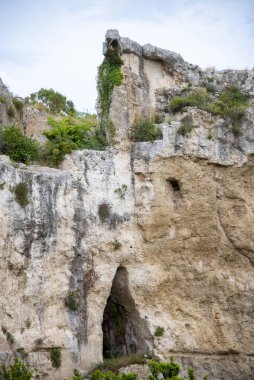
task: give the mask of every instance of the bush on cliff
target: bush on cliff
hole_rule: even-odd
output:
[[[65,117],[60,120],[51,117],[48,119],[48,123],[52,128],[44,133],[48,141],[47,142],[44,149],[43,157],[47,164],[55,166],[59,164],[64,158],[66,154],[71,153],[72,150],[85,149],[104,150],[107,144],[105,136],[100,125],[98,124],[95,116],[91,117],[91,115],[87,115],[84,117]]]
[[[3,154],[8,155],[13,161],[25,163],[26,164],[37,160],[39,156],[39,145],[37,141],[25,135],[19,127],[12,125],[14,126],[8,126],[3,128],[0,133],[0,153]]]
[[[161,129],[157,126],[155,126],[151,120],[140,120],[136,125],[133,132],[132,139],[136,142],[144,142],[157,140],[162,139],[162,134]]]
[[[33,377],[33,373],[32,370],[31,372],[27,363],[24,363],[17,358],[16,358],[14,363],[7,366],[6,364],[2,364],[0,367],[0,379],[3,380],[29,380]]]

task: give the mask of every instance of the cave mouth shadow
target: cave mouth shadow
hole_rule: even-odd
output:
[[[151,352],[153,348],[153,338],[149,331],[146,319],[141,318],[130,292],[129,288],[128,273],[125,267],[120,266],[117,270],[112,285],[111,292],[106,305],[103,316],[102,328],[103,332],[103,358],[114,358],[126,355],[130,355],[136,353],[144,353]]]

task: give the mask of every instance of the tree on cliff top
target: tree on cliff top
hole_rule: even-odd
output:
[[[61,93],[57,92],[52,89],[46,89],[42,88],[37,92],[32,93],[26,98],[26,102],[31,105],[41,104],[50,112],[54,114],[58,114],[63,113],[67,115],[72,116],[76,114],[77,112],[75,108],[74,104],[71,100],[67,100],[67,98],[63,95]]]

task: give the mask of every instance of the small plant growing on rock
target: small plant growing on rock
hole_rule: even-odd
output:
[[[14,364],[10,364],[8,367],[5,363],[0,366],[0,379],[7,380],[29,380],[31,379],[33,375],[32,371],[30,371],[29,367],[30,366],[26,363],[21,362],[18,358],[16,358]]]
[[[179,127],[178,132],[179,134],[183,136],[187,135],[188,134],[192,131],[193,127],[194,126],[183,124]]]
[[[27,329],[28,327],[28,330],[31,326],[31,321],[32,320],[28,319],[25,321],[25,325]]]
[[[82,380],[83,379],[83,375],[82,377],[81,375],[77,369],[74,369],[73,372],[73,380]]]
[[[56,368],[60,368],[61,364],[61,352],[60,348],[56,347],[55,347],[51,349],[50,353],[50,357],[52,365],[52,367]]]
[[[115,240],[114,239],[113,246],[115,250],[119,250],[122,246],[121,242],[117,241],[119,240]]]
[[[211,130],[209,130],[207,135],[207,139],[211,140],[213,138],[213,134],[212,134]]]
[[[153,123],[158,124],[162,123],[164,120],[164,119],[163,115],[159,114],[154,114],[152,118]]]
[[[0,96],[0,103],[5,104],[6,104],[8,100],[7,97],[3,96]]]
[[[13,103],[16,109],[16,110],[21,111],[23,108],[23,102],[19,99],[16,97],[15,96],[12,100]]]
[[[80,289],[76,289],[72,291],[68,293],[68,294],[65,301],[67,307],[72,311],[77,311],[80,307]]]
[[[127,185],[123,184],[122,186],[114,190],[114,194],[115,192],[119,197],[120,199],[124,199],[125,197],[125,196],[127,189]]]
[[[132,138],[135,142],[150,141],[158,140],[162,139],[162,134],[161,130],[158,126],[156,127],[151,120],[142,120],[135,126]]]
[[[165,331],[164,327],[158,326],[157,326],[154,333],[154,336],[159,337],[163,336]]]
[[[15,108],[13,106],[9,106],[7,110],[7,114],[10,118],[14,118],[15,116]]]
[[[22,208],[24,208],[29,204],[28,193],[29,195],[28,185],[24,182],[20,182],[22,183],[17,184],[13,189],[16,201]]]

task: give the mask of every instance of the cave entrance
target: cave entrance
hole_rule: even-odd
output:
[[[119,267],[116,272],[112,285],[110,296],[108,298],[104,312],[102,325],[103,335],[103,354],[104,358],[112,358],[126,355],[130,355],[138,352],[142,353],[151,352],[153,347],[153,340],[148,328],[146,319],[141,318],[136,308],[135,303],[129,291],[128,273],[125,267]]]

